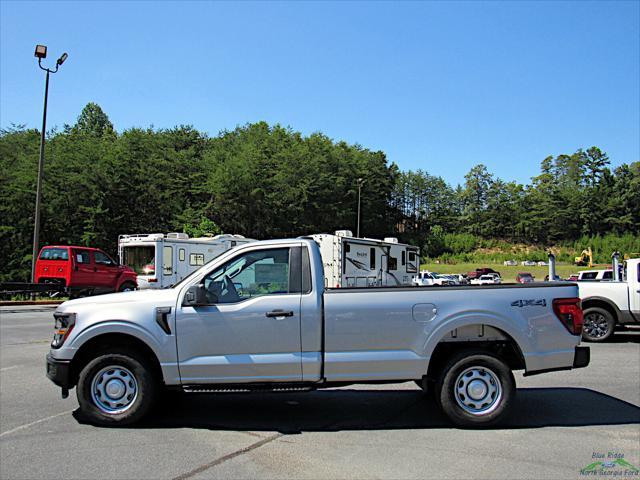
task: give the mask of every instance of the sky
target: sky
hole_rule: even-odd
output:
[[[109,2],[0,1],[0,127],[18,124],[41,128],[44,76],[33,55],[35,44],[48,45],[46,64],[52,66],[63,51],[70,55],[67,61],[51,79],[47,127],[73,124],[85,104],[96,101],[120,131],[133,127],[170,128],[184,123],[212,135],[260,120],[287,126],[306,135],[319,131],[334,139],[382,151],[403,170],[422,169],[457,185],[472,166],[483,162],[496,177],[525,183],[538,173],[542,158],[596,145],[608,153],[614,166],[640,160],[640,1],[531,2],[231,2]]]

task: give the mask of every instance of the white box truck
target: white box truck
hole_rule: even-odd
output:
[[[173,285],[217,256],[238,245],[254,242],[256,240],[247,238],[241,235],[229,234],[218,235],[211,237],[190,238],[186,233],[156,233],[146,234],[120,235],[118,241],[118,250],[120,263],[133,269],[138,275],[137,279],[138,289],[163,288]]]
[[[384,286],[411,286],[413,277],[419,270],[419,248],[410,245],[398,243],[398,239],[389,237],[383,240],[368,238],[357,238],[348,230],[339,230],[332,234],[315,234],[310,237],[318,243],[324,268],[325,287],[330,288]]]

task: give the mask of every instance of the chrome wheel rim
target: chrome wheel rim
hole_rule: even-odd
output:
[[[584,321],[583,329],[587,336],[591,338],[602,338],[607,334],[609,327],[607,320],[603,314],[599,313],[590,313],[585,316]]]
[[[138,391],[137,381],[133,374],[127,369],[121,366],[109,366],[100,370],[93,378],[91,386],[91,394],[93,402],[103,413],[112,414],[117,414],[122,413],[131,408],[137,397]]]
[[[500,380],[496,374],[488,368],[480,366],[475,366],[466,369],[458,375],[454,389],[454,393],[457,404],[466,412],[478,416],[489,414],[498,407],[502,398],[502,390]]]

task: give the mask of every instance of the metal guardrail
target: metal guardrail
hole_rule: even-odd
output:
[[[18,282],[0,282],[0,295],[24,294],[27,293],[49,293],[64,292],[64,287],[62,284],[50,283],[40,283]]]

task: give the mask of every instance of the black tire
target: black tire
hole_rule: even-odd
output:
[[[436,402],[451,421],[457,426],[474,428],[491,426],[501,421],[508,413],[516,392],[514,377],[508,365],[500,358],[488,352],[478,351],[463,352],[452,357],[444,368],[436,385]],[[474,400],[469,393],[472,387],[479,388],[481,394],[483,387],[486,392],[485,397]]]
[[[128,425],[137,422],[151,410],[157,395],[158,383],[146,358],[131,350],[121,350],[116,352],[102,353],[87,364],[80,373],[76,392],[81,414],[88,422],[99,425],[112,426]],[[119,387],[125,389],[123,396],[118,399],[114,400],[107,396],[107,388],[112,381],[117,396]],[[103,393],[97,392],[101,384]],[[130,393],[133,389],[135,385],[135,395]],[[118,382],[122,383],[121,387]]]
[[[118,290],[119,292],[132,291],[136,289],[136,287],[134,283],[132,282],[123,282],[125,283],[121,284]]]
[[[597,307],[591,307],[584,310],[584,322],[582,334],[582,338],[586,341],[593,342],[603,342],[610,338],[614,331],[616,323],[611,313],[607,310]]]

